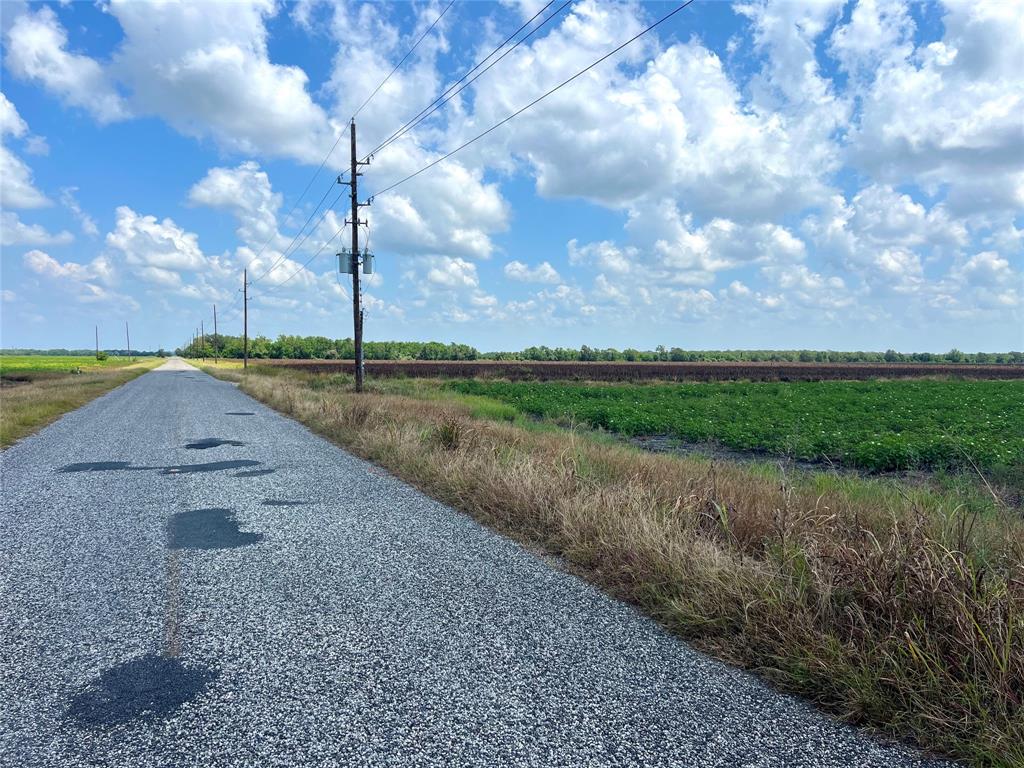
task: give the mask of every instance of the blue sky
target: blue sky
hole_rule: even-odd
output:
[[[699,0],[647,36],[469,148],[375,200],[366,215],[378,272],[365,285],[368,339],[453,339],[487,349],[514,349],[533,344],[633,347],[999,350],[1024,348],[1024,72],[1024,7],[1017,3],[904,4],[901,0],[725,3]],[[301,200],[300,194],[356,108],[446,7],[446,3],[147,3],[2,4],[2,346],[90,347],[95,323],[105,346],[120,346],[126,319],[136,348],[175,347],[217,306],[222,331],[239,333],[241,269],[253,275],[250,333],[351,335],[350,285],[335,273],[331,236],[344,225],[344,203],[305,222],[347,162],[347,136]],[[571,76],[675,7],[674,3],[536,2],[456,2],[357,118],[361,149],[368,150],[409,119],[538,10],[549,22],[423,124],[377,154],[361,180],[366,196],[414,172]]]

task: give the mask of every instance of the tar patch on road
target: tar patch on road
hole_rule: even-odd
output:
[[[57,470],[62,473],[81,472],[108,471],[135,469],[147,469],[144,467],[132,467],[130,462],[104,461],[97,462],[85,462],[69,464]]]
[[[98,680],[71,700],[67,714],[82,727],[113,726],[133,720],[163,718],[169,716],[183,704],[197,697],[218,676],[215,671],[200,667],[185,666],[177,659],[148,654],[103,671]]]
[[[226,412],[225,415],[234,416],[253,416],[256,414],[253,412]]]
[[[308,502],[300,500],[285,500],[267,499],[263,501],[263,506],[282,507],[291,507],[304,505],[308,503]]]
[[[227,445],[237,447],[245,446],[243,442],[235,440],[216,438],[206,438],[195,442],[187,443],[184,447],[187,449],[195,449],[202,450]]]
[[[235,473],[232,477],[241,478],[256,477],[268,475],[275,473],[276,469],[263,469],[261,470],[253,470]]]
[[[247,546],[263,540],[264,534],[241,532],[233,513],[227,509],[213,508],[187,511],[175,514],[169,521],[168,530],[168,548],[173,549],[221,549]]]
[[[209,472],[255,466],[261,462],[250,460],[229,460],[223,461],[183,465],[177,465],[163,468],[162,474],[185,474],[201,472]]]
[[[200,472],[210,472],[258,466],[261,462],[252,460],[227,460],[213,462],[167,466],[134,466],[129,462],[120,462],[108,461],[75,463],[59,468],[56,472],[65,473],[112,471],[126,471],[159,470],[163,475],[186,474]],[[255,475],[272,473],[274,470],[257,471]]]

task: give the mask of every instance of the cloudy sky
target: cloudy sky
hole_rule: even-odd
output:
[[[707,348],[1024,349],[1024,4],[1007,0],[922,4],[890,0],[731,3],[699,0],[647,36],[470,147],[374,200],[367,214],[377,271],[365,289],[367,338],[457,340],[488,349],[520,348],[529,344]],[[123,0],[25,5],[5,0],[2,7],[2,345],[90,347],[95,322],[105,346],[120,346],[125,319],[133,326],[133,347],[180,345],[217,304],[221,330],[240,333],[242,268],[253,276],[250,333],[351,335],[350,287],[334,269],[347,200],[332,179],[348,163],[348,135],[313,177],[353,113],[448,3],[146,3]],[[501,120],[662,17],[675,3],[555,1],[526,30],[551,17],[537,32],[420,125],[377,153],[360,182],[367,195],[382,190]],[[370,151],[545,5],[526,2],[456,2],[359,116],[360,149]]]

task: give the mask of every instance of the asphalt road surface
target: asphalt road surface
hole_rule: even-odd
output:
[[[564,766],[935,766],[908,748],[883,744],[740,672],[697,653],[639,613],[253,401],[234,387],[176,361],[87,405],[1,454],[0,556],[0,764],[12,766]]]

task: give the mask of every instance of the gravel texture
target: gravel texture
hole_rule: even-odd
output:
[[[938,766],[903,746],[882,744],[741,672],[697,653],[639,613],[252,400],[233,387],[175,361],[92,402],[0,455],[3,507],[0,526],[0,762],[4,766],[658,766]]]

